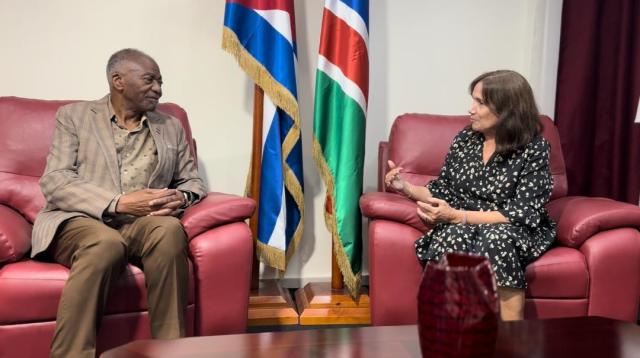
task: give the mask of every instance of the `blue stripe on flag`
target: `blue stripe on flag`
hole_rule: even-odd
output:
[[[230,29],[235,33],[243,47],[263,66],[264,66],[274,79],[288,89],[294,97],[297,97],[297,91],[295,79],[295,58],[293,54],[294,50],[288,40],[283,36],[261,16],[254,11],[236,3],[227,3],[225,12],[224,25]]]
[[[286,226],[285,230],[286,236],[286,246],[288,247],[293,238],[295,231],[297,228],[301,219],[301,214],[299,209],[296,203],[293,198],[287,190],[285,197],[286,203]]]
[[[282,159],[280,122],[280,115],[282,111],[278,109],[275,112],[263,146],[259,210],[258,233],[258,240],[269,245],[277,225],[283,203],[284,177],[282,167]],[[284,247],[278,247],[279,249],[284,250]]]
[[[365,23],[368,30],[369,26],[369,0],[338,0],[340,1],[355,11],[361,16]]]

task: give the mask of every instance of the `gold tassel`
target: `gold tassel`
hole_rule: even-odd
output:
[[[325,221],[327,228],[331,234],[337,263],[343,276],[344,283],[355,301],[358,301],[360,293],[361,281],[362,277],[360,271],[356,274],[352,273],[351,265],[340,241],[335,215],[336,211],[335,204],[335,200],[331,200],[332,209],[330,214],[325,210]],[[320,144],[314,136],[313,141],[313,155],[319,171],[323,180],[326,184],[327,189],[327,193],[333,193],[335,189],[333,178],[325,159]],[[326,197],[325,199],[325,207],[326,205]]]
[[[298,103],[295,97],[284,87],[277,82],[262,65],[258,63],[252,55],[243,48],[234,32],[225,27],[223,31],[222,48],[235,57],[239,65],[249,76],[271,99],[275,105],[281,108],[293,118],[295,127],[300,128],[300,120]]]
[[[285,256],[284,251],[265,244],[261,242],[256,240],[256,255],[262,262],[279,270],[284,272],[285,266]]]

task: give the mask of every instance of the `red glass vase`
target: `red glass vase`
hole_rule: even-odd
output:
[[[422,353],[423,357],[487,357],[493,354],[497,333],[497,324],[499,309],[499,304],[494,273],[490,263],[484,256],[462,253],[448,253],[438,263],[428,262],[424,270],[418,294],[419,334]]]

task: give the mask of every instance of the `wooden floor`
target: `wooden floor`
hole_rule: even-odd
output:
[[[370,326],[367,324],[350,324],[328,325],[309,325],[291,324],[286,325],[267,325],[251,326],[247,328],[247,333],[277,332],[297,331],[301,330],[324,329],[332,328],[355,327],[363,327]],[[288,290],[294,302],[294,307],[297,306],[295,300],[295,293],[297,289],[293,288]]]

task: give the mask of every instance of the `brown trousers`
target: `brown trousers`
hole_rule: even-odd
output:
[[[117,230],[109,227],[97,220],[83,217],[70,219],[62,228],[48,250],[54,260],[70,269],[70,275],[64,287],[57,314],[56,329],[51,348],[51,357],[95,357],[96,336],[110,288],[124,270],[128,261],[141,265],[145,275],[152,337],[165,339],[185,337],[185,314],[187,303],[188,268],[187,257],[187,238],[183,226],[177,218],[168,216],[141,217]]]

